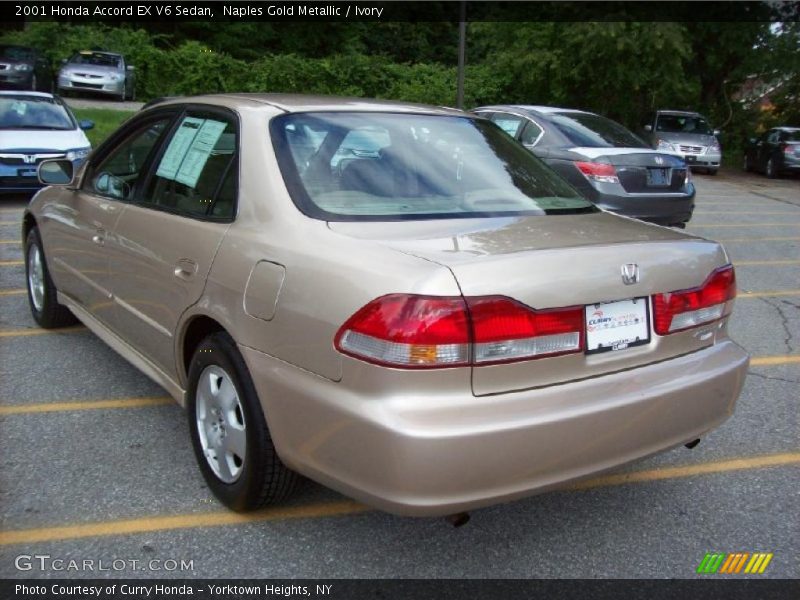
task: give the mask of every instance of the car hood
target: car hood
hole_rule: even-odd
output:
[[[657,138],[668,142],[686,144],[708,146],[717,139],[712,135],[691,133],[679,132],[657,132]]]
[[[0,152],[28,152],[42,150],[52,150],[65,151],[78,148],[84,148],[90,146],[89,140],[81,129],[72,130],[0,130]]]
[[[117,67],[94,65],[68,64],[62,68],[61,73],[65,75],[76,73],[98,75],[106,76],[113,74],[121,74],[122,70]]]

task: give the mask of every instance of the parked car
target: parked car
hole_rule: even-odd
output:
[[[75,92],[89,92],[113,96],[122,101],[135,99],[135,69],[133,65],[127,64],[123,55],[115,53],[98,51],[84,51],[76,54],[64,62],[58,76],[58,89],[61,94],[67,94]]]
[[[36,49],[24,46],[1,44],[0,49],[0,89],[13,89],[52,92],[53,76],[49,61]]]
[[[91,149],[91,145],[84,132],[95,125],[91,120],[78,121],[61,99],[50,94],[38,92],[19,92],[1,91],[0,96],[0,192],[28,193],[42,187],[37,177],[37,165],[46,159],[65,158],[76,168],[85,160]]]
[[[751,138],[745,150],[744,161],[744,170],[749,171],[755,171],[762,172],[772,179],[783,173],[800,173],[800,128],[796,127],[781,126],[770,129],[757,138]]]
[[[472,112],[492,120],[570,183],[587,198],[605,210],[663,225],[682,227],[691,219],[694,206],[695,189],[685,162],[681,158],[653,150],[641,139],[618,123],[599,115],[578,110],[539,106],[498,105],[475,108]]]
[[[720,131],[712,128],[705,117],[698,113],[686,111],[661,110],[652,114],[643,128],[646,136],[654,149],[681,157],[694,169],[701,168],[710,175],[715,175],[721,164],[721,148],[718,138]]]
[[[225,94],[168,100],[134,115],[75,172],[71,161],[53,160],[40,164],[40,179],[54,186],[39,192],[24,212],[23,227],[28,294],[33,317],[43,328],[64,325],[76,316],[186,407],[194,452],[210,489],[229,507],[242,511],[284,498],[298,473],[388,511],[413,515],[446,515],[526,495],[675,446],[693,442],[731,416],[748,368],[748,355],[729,338],[727,327],[735,296],[735,273],[719,243],[602,212],[491,122],[460,111],[382,101],[284,95]]]

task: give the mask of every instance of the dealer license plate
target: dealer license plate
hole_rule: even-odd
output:
[[[650,342],[650,334],[647,297],[585,306],[586,343],[587,353],[622,350],[632,346],[647,344]]]
[[[18,169],[18,176],[21,177],[35,177],[37,174],[37,168],[20,168],[22,169]]]

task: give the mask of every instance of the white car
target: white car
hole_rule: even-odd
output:
[[[78,121],[63,101],[50,93],[0,91],[0,192],[26,193],[35,191],[42,187],[37,177],[37,165],[45,159],[69,159],[76,169],[86,158],[91,150],[91,144],[83,131],[94,127],[93,120]]]

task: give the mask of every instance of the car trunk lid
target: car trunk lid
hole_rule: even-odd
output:
[[[652,323],[651,294],[699,287],[713,270],[728,262],[724,250],[716,243],[672,230],[602,213],[574,216],[521,217],[392,223],[330,223],[331,229],[350,236],[373,240],[402,252],[446,266],[452,271],[464,296],[507,296],[534,309],[543,309],[578,306],[603,309],[605,303],[639,298],[646,307],[645,317]],[[618,350],[588,354],[584,352],[516,362],[473,367],[472,386],[477,396],[556,384],[622,370],[689,353],[714,343],[718,327],[703,327],[662,337],[655,335],[648,324],[649,343]],[[623,282],[622,267],[636,263],[640,276],[638,283],[627,285]]]
[[[571,153],[591,162],[612,165],[615,169],[618,180],[627,193],[638,193],[650,195],[657,194],[670,194],[683,193],[686,177],[686,166],[683,160],[671,155],[640,148],[570,148]]]

